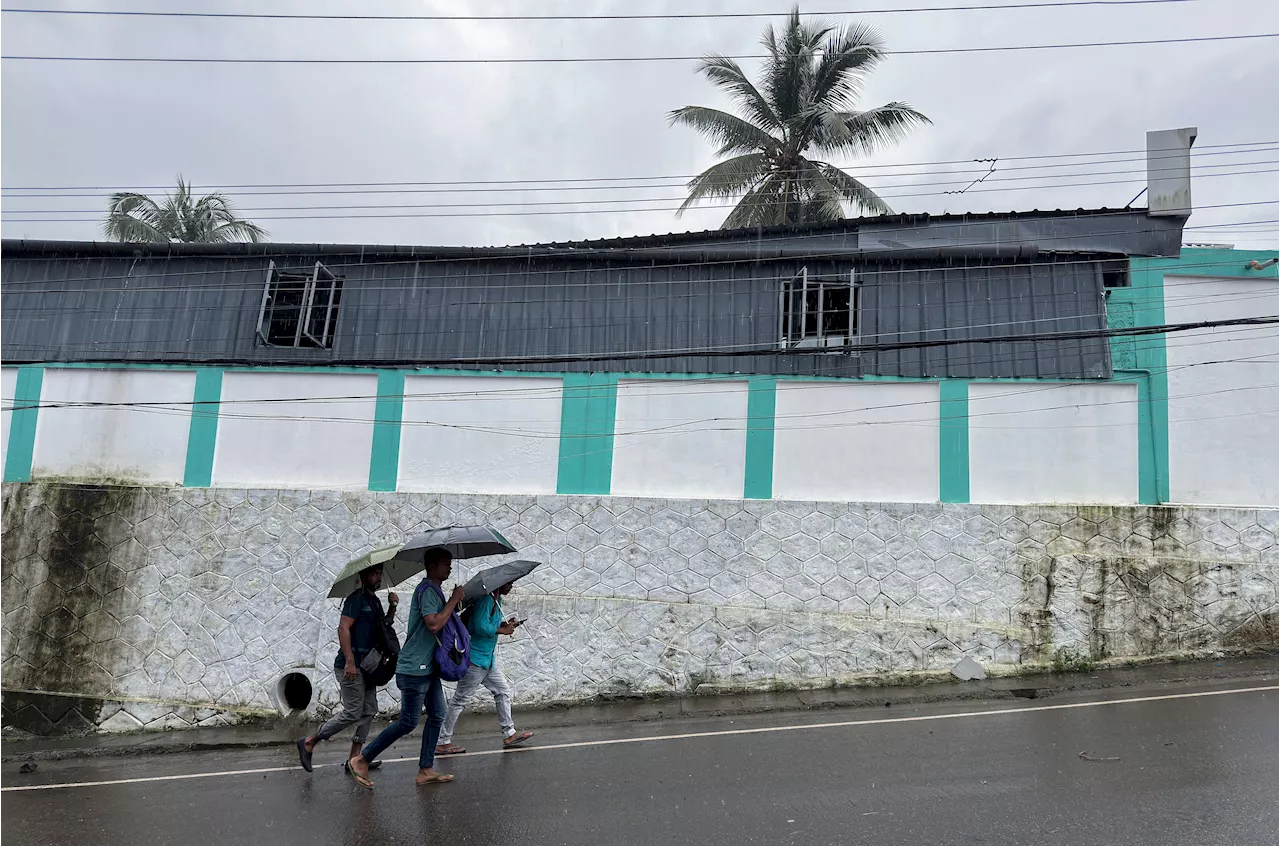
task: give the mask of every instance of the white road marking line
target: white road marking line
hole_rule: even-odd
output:
[[[1278,684],[1223,690],[1124,698],[1083,702],[902,717],[897,717],[697,732],[573,742],[462,753],[448,758],[462,758],[664,741],[866,726],[978,717],[998,716],[1114,705],[1134,704],[1279,690]],[[219,777],[300,771],[300,766],[285,766],[94,781],[1,787],[0,792],[15,792],[108,786]],[[416,756],[381,760],[384,764],[414,762],[418,760]],[[342,764],[315,764],[316,769],[340,766]]]

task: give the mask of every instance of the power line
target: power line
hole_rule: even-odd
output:
[[[126,63],[265,65],[411,65],[550,64],[631,63],[701,61],[705,56],[558,57],[439,58],[238,58],[216,57],[122,57],[85,56],[4,55],[0,59],[13,61]],[[924,49],[885,51],[886,56],[895,56],[992,53],[1065,49],[1238,41],[1276,38],[1280,33],[1249,33],[1232,35],[1120,41]],[[770,59],[766,54],[744,54],[723,57],[738,60]]]
[[[635,197],[592,199],[467,202],[463,203],[381,204],[364,204],[269,206],[243,206],[236,209],[241,212],[286,211],[424,209],[443,208],[483,208],[525,206],[552,206],[657,202],[682,202],[684,197]],[[1036,182],[1047,179],[1070,180],[1091,176],[1132,175],[1146,177],[1147,170],[1090,171],[1070,174],[1040,174],[986,180],[984,184],[1016,182]],[[966,178],[937,182],[913,182],[873,186],[867,186],[879,193],[882,189],[928,187],[968,184],[973,180]],[[39,209],[5,209],[4,214],[83,214],[101,216],[102,209]],[[1196,178],[1226,177],[1271,172],[1275,172],[1276,168],[1236,171],[1201,174]],[[1203,167],[1251,167],[1257,165],[1277,165],[1275,159],[1210,165]],[[1020,186],[1028,190],[1066,188],[1099,183],[1064,182],[1060,184],[1034,185]],[[627,186],[649,190],[661,187],[684,187],[679,185],[655,185],[651,186]],[[540,190],[589,190],[560,188]],[[887,198],[894,195],[881,194]]]
[[[655,177],[653,181],[641,184],[523,185],[512,183],[512,187],[398,188],[338,188],[234,191],[234,195],[240,197],[276,196],[409,194],[523,193],[650,190],[660,188],[685,188],[694,175],[684,177]],[[971,175],[990,172],[988,168],[984,169],[912,171],[868,175],[873,178],[896,178],[916,176],[960,176],[960,180],[932,183],[911,182],[904,186],[959,184],[971,181]],[[1149,158],[1107,159],[1091,161],[1008,167],[998,168],[999,173],[1046,170],[1052,168],[1081,168],[1105,164],[1139,162],[1171,157],[1153,156]],[[108,198],[124,191],[106,190],[90,193],[58,193],[51,190],[38,193],[21,193],[5,194],[6,199],[15,200],[33,199]],[[1124,171],[1088,171],[1069,173],[1044,173],[1020,179],[1063,179],[1083,176],[1125,173],[1146,173],[1146,170],[1131,169]],[[1194,164],[1195,171],[1275,163],[1274,159],[1252,162],[1225,162],[1213,164]],[[1279,148],[1266,148],[1205,153],[1201,156],[1229,156],[1274,152]],[[877,166],[856,164],[839,166],[842,170],[860,171]],[[658,179],[679,179],[687,181],[663,182]],[[4,192],[35,189],[14,189],[4,188]],[[154,188],[142,188],[135,191],[158,190]],[[387,185],[396,183],[368,183],[375,185]],[[421,183],[398,183],[407,186]]]
[[[1024,349],[994,350],[988,359],[950,355],[935,368],[926,361],[907,360],[904,367],[921,366],[917,379],[934,380],[941,378],[984,378],[964,372],[968,367],[979,365],[986,367],[1010,367],[1027,371],[1001,377],[991,376],[985,378],[1041,381],[1062,378],[1056,375],[1043,376],[1038,372],[1041,350],[1035,349],[1035,344],[1023,341],[1009,347],[1020,346]],[[1176,346],[1179,351],[1198,347],[1220,347],[1226,344],[1256,344],[1274,337],[1274,331],[1265,325],[1212,330],[1210,335],[1188,336]],[[640,373],[644,379],[679,380],[682,384],[707,382],[721,385],[727,379],[745,379],[757,371],[690,377],[686,374],[627,368],[620,378],[629,379]],[[828,370],[821,374],[801,374],[801,379],[863,379],[868,376],[857,359],[845,357],[837,362],[828,362]],[[560,379],[564,372],[533,370],[473,370],[468,378],[538,380]],[[135,362],[107,361],[91,359],[32,361],[36,364],[57,368],[59,364],[81,364],[111,370],[128,370]],[[141,361],[144,366],[157,366],[162,369],[190,371],[200,366],[224,366],[233,371],[240,365],[188,360]],[[510,395],[535,395],[559,389],[510,388],[492,389],[484,393]],[[405,375],[435,378],[442,374],[423,371],[416,363],[394,365],[417,369]],[[389,366],[385,363],[364,366],[369,369],[355,374],[372,377],[375,370]],[[375,396],[355,396],[328,398],[337,401],[368,401]],[[291,373],[289,366],[266,365],[273,373]],[[896,365],[890,362],[878,367],[877,372],[893,369]],[[262,364],[247,364],[247,368],[262,368]],[[282,397],[279,402],[302,401]],[[696,393],[720,393],[713,390],[701,390]],[[1081,381],[1093,381],[1086,377],[1075,377]],[[1267,331],[1266,337],[1257,335],[1261,331]],[[1275,355],[1269,348],[1265,355]],[[414,393],[410,398],[423,396]]]
[[[277,20],[388,21],[469,21],[574,21],[736,19],[776,18],[781,16],[776,12],[573,15],[372,15],[187,12],[18,8],[5,8],[0,12],[16,14],[79,16]],[[1193,2],[1197,0],[1058,0],[1042,3],[977,4],[967,5],[849,10],[818,12],[798,12],[803,17],[840,17],[885,14],[1014,10],[1078,7],[1121,7]]]
[[[680,206],[658,206],[654,207],[607,209],[574,209],[527,211],[413,213],[345,215],[276,215],[256,216],[256,220],[332,220],[454,218],[529,216],[671,212],[680,210]],[[1086,187],[1108,185],[1133,184],[1145,181],[1146,176],[1136,176],[1131,179],[1105,180],[1038,186],[1015,186],[999,188],[975,188],[970,194]],[[659,202],[663,199],[647,199],[584,201],[549,201],[545,202],[472,204],[488,207],[510,205],[553,205],[616,202]],[[16,223],[86,223],[94,220],[82,218],[8,218],[3,222]],[[1200,179],[1276,173],[1278,168],[1259,169],[1200,175]],[[881,195],[887,199],[897,199],[941,196],[939,192],[930,192]],[[734,208],[738,202],[724,203],[700,203],[691,210]],[[32,209],[15,212],[21,214],[59,213]],[[100,211],[89,210],[75,213],[100,215]],[[446,204],[421,206],[428,208],[444,208]],[[415,208],[412,204],[386,208]]]
[[[548,431],[533,431],[529,429],[508,429],[430,420],[403,419],[401,427],[446,428],[530,439],[569,440],[598,437],[592,434],[571,434],[549,431],[554,420],[508,421],[548,425]],[[663,433],[673,436],[715,431],[741,431],[741,426],[710,426],[690,428],[703,423],[722,423],[750,420],[749,416],[719,416],[692,420],[683,420],[667,425],[614,433],[615,439]],[[218,419],[292,423],[341,423],[371,427],[375,421],[367,418],[288,415],[262,415],[220,410]],[[930,399],[818,412],[804,412],[775,416],[775,420],[823,418],[910,407],[936,405],[939,401]],[[965,415],[968,420],[1060,410],[1130,405],[1131,400],[1104,400],[1099,402],[1076,402],[1059,406],[969,413]],[[832,429],[866,425],[938,425],[938,417],[880,421],[825,422],[813,425],[783,425],[785,430]],[[1073,388],[1125,384],[1101,380],[1093,382],[1068,382],[1022,390],[1008,391],[998,396],[970,397],[969,403],[1001,400],[1014,396],[1061,391]],[[124,405],[120,410],[188,417],[192,410],[181,407],[185,403]],[[1226,388],[1171,396],[1170,399],[1186,399],[1256,390],[1271,390],[1280,386],[1274,383]],[[1094,424],[1023,425],[1012,427],[987,426],[986,428],[1043,429],[1098,428],[1133,424]],[[14,410],[36,408],[73,409],[92,409],[101,407],[54,403],[46,406],[19,404]],[[1252,410],[1244,413],[1191,419],[1200,420],[1259,415],[1276,412]],[[820,383],[800,383],[807,387],[817,387]],[[1175,369],[1199,366],[1193,363]],[[201,403],[208,406],[221,403]]]
[[[658,188],[687,187],[687,181],[673,182],[653,181],[641,184],[596,185],[517,185],[512,182],[513,187],[397,188],[275,190],[234,191],[236,196],[350,195],[421,193],[453,194],[462,193],[511,193],[650,190]],[[895,178],[917,176],[961,176],[960,180],[931,183],[912,182],[899,186],[879,186],[883,187],[913,187],[921,185],[943,185],[968,183],[972,174],[989,172],[989,167],[979,169],[910,171],[871,175],[875,178]],[[1097,165],[1153,161],[1158,159],[1183,158],[1179,156],[1153,156],[1144,158],[1107,159],[998,168],[999,173],[1046,170],[1052,168],[1083,168]],[[18,193],[5,195],[12,200],[82,198],[107,198],[123,192],[116,190],[104,190],[93,193],[55,193],[62,190],[73,191],[79,189],[51,189],[36,193]],[[1146,173],[1145,169],[1131,169],[1123,171],[1086,171],[1060,174],[1044,173],[1018,179],[1063,179],[1094,175]],[[1232,156],[1276,152],[1277,147],[1193,153],[1193,157]],[[1197,170],[1237,167],[1276,163],[1274,159],[1252,162],[1224,162],[1213,164],[1194,164]],[[896,167],[900,165],[845,165],[841,169],[859,171],[875,167]],[[431,183],[367,183],[373,185],[404,185],[429,184]],[[645,179],[691,179],[691,176],[654,177]],[[38,190],[3,188],[2,192]],[[629,178],[619,177],[615,181],[622,181]],[[601,177],[597,182],[610,181]]]
[[[191,185],[193,189],[208,190],[212,189],[227,190],[262,188],[316,188],[412,186],[539,184],[582,182],[660,180],[692,178],[693,174],[677,175],[491,180],[470,180],[419,182],[394,181],[390,182],[304,183],[268,183]],[[1279,140],[1208,145],[1198,145],[1189,153],[1193,158],[1208,155],[1236,155],[1264,151],[1260,150],[1232,150],[1228,148],[1257,147],[1271,147],[1280,144]],[[1076,158],[1147,153],[1145,149],[1100,151],[996,157],[1002,162]],[[119,189],[105,186],[3,186],[2,191],[95,191],[114,192]],[[859,164],[855,166],[864,170],[871,169],[913,167],[974,163],[977,159],[919,161],[894,164]],[[172,189],[172,185],[139,186],[132,190],[140,191]],[[1081,162],[1056,165],[1063,167],[1084,166],[1103,162]],[[1180,158],[1183,154],[1179,152],[1165,156],[1157,155],[1152,159]],[[1145,157],[1131,161],[1145,161]],[[1224,150],[1228,152],[1207,152]]]
[[[206,406],[294,404],[367,402],[378,399],[398,399],[408,402],[463,402],[506,401],[513,398],[538,400],[559,399],[564,390],[562,384],[546,388],[499,387],[475,391],[372,394],[352,394],[331,396],[263,397],[239,399],[164,401],[108,401],[74,400],[41,402],[33,405],[9,400],[0,410],[11,411],[15,408],[176,408],[200,405]],[[727,374],[716,378],[678,379],[679,384],[714,386],[718,389],[694,391],[698,396],[741,392],[741,387],[722,388],[728,382],[743,382],[748,374]],[[1193,367],[1243,363],[1273,363],[1259,360],[1276,354],[1268,352],[1255,355],[1156,368],[1153,372],[1167,373]],[[1257,340],[1253,338],[1223,339],[1215,333],[1212,337],[1182,345],[1179,349],[1195,346],[1216,346],[1226,343]],[[499,379],[526,381],[530,379],[556,381],[559,375],[534,372],[532,376],[517,372]],[[657,383],[678,381],[662,377],[669,374],[654,374],[638,381]],[[449,378],[428,373],[406,373],[406,378],[438,379]],[[1036,393],[1063,386],[1057,383],[1012,393]],[[1076,385],[1108,384],[1096,379],[1081,379],[1065,384]],[[875,410],[925,404],[921,402],[909,402],[875,407]],[[687,396],[690,392],[655,393],[646,391],[645,396]],[[926,376],[917,381],[931,382],[946,377]],[[496,378],[481,374],[467,378],[478,378],[492,382]],[[812,416],[825,416],[843,412],[816,412]],[[57,361],[48,365],[57,371]],[[781,417],[811,416],[800,414]],[[859,383],[856,376],[851,382]]]
[[[560,354],[517,356],[479,356],[453,355],[446,358],[416,357],[414,364],[421,367],[440,366],[498,367],[560,363],[579,364],[613,361],[645,361],[678,358],[737,358],[752,356],[784,358],[820,354],[829,355],[890,352],[970,344],[1002,344],[1024,342],[1043,342],[1144,336],[1231,326],[1271,325],[1280,322],[1280,315],[1150,326],[1002,335],[973,338],[920,340],[856,344],[825,348],[818,353],[808,348],[779,348],[775,345],[732,348],[713,348],[670,350],[638,350],[582,354]],[[334,366],[387,365],[385,361],[334,358],[325,362]],[[60,358],[63,363],[86,362],[92,358]],[[190,352],[180,352],[176,355],[190,356]],[[217,359],[227,364],[231,359]],[[196,363],[216,363],[211,360]]]

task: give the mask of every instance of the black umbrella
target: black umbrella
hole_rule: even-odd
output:
[[[461,559],[513,553],[517,549],[496,530],[486,526],[449,526],[430,530],[412,538],[404,544],[384,566],[383,587],[392,587],[420,572],[424,563],[426,552],[434,547],[448,550],[455,559]]]
[[[464,585],[464,602],[471,602],[525,576],[540,565],[539,561],[517,560],[492,567],[478,573]]]
[[[409,540],[395,557],[404,560],[415,557],[419,562],[423,561],[426,551],[432,548],[443,548],[448,550],[455,559],[461,559],[513,553],[517,549],[496,530],[487,526],[449,526],[430,530]]]

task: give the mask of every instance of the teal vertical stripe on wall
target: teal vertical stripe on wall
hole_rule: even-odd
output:
[[[772,487],[774,455],[776,399],[777,380],[770,378],[752,378],[748,383],[748,395],[744,485],[744,499],[772,499]]]
[[[1139,337],[1110,339],[1111,358],[1117,379],[1123,379],[1124,373],[1133,373],[1139,389],[1138,424],[1138,502],[1149,506],[1170,501],[1168,391],[1166,335],[1157,334]],[[1177,260],[1130,258],[1130,287],[1110,289],[1107,301],[1108,326],[1112,329],[1164,325],[1164,272],[1168,266],[1177,264]]]
[[[18,369],[15,385],[3,476],[3,482],[30,482],[43,377],[43,368],[38,366],[25,366]]]
[[[217,440],[223,370],[219,368],[201,368],[196,370],[196,374],[183,483],[185,487],[211,487]]]
[[[939,467],[939,497],[942,502],[965,503],[970,502],[970,473],[968,396],[969,382],[961,380],[947,380],[939,383],[940,416]]]
[[[617,397],[617,376],[610,374],[592,373],[588,374],[567,374],[563,381],[561,428],[557,483],[557,494],[610,494]]]
[[[397,486],[403,416],[405,381],[405,372],[394,370],[380,370],[378,374],[377,390],[368,487],[369,491],[395,491]]]

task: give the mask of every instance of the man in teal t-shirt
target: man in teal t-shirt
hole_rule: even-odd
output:
[[[534,735],[530,731],[516,732],[511,710],[511,690],[495,659],[498,635],[512,635],[521,622],[513,618],[503,619],[501,598],[511,591],[513,583],[509,583],[480,598],[468,608],[463,617],[470,634],[470,666],[465,676],[459,681],[449,705],[435,753],[445,755],[463,753],[465,749],[450,742],[459,716],[479,687],[483,685],[493,694],[500,727],[504,736],[503,745],[509,748],[523,743]]]
[[[445,713],[445,703],[441,681],[434,657],[438,631],[442,630],[463,599],[462,586],[455,587],[449,599],[445,601],[442,586],[451,574],[452,555],[444,548],[433,548],[426,551],[424,560],[426,576],[414,591],[410,607],[406,640],[400,651],[397,665],[396,682],[401,694],[401,708],[399,720],[384,730],[357,755],[348,760],[348,770],[362,786],[373,787],[369,775],[369,764],[398,739],[410,733],[417,727],[424,705],[427,711],[427,721],[422,740],[416,785],[453,781],[454,775],[437,773],[433,769],[435,751]]]

